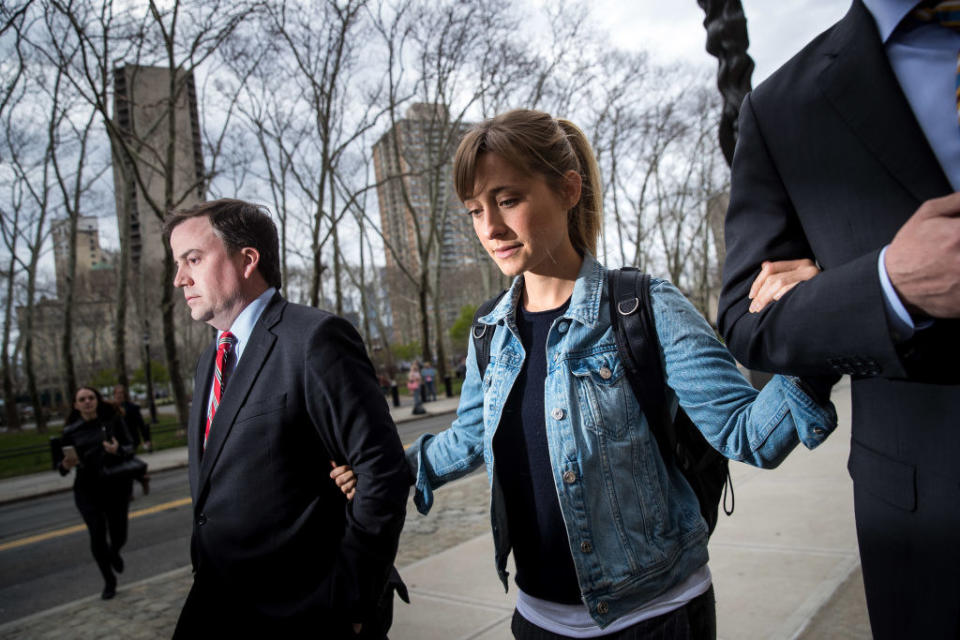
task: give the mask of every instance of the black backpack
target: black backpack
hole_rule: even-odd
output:
[[[660,357],[660,350],[649,293],[650,276],[634,268],[607,271],[611,321],[613,325],[619,354],[632,389],[656,437],[661,455],[665,461],[673,459],[696,494],[709,533],[714,532],[722,499],[726,515],[732,515],[734,508],[734,497],[727,459],[709,444],[680,406],[672,418],[666,400],[666,385]],[[493,331],[486,325],[479,323],[478,319],[492,311],[506,291],[480,305],[475,315],[471,332],[481,378],[490,360],[490,347]],[[730,498],[730,507],[725,506],[728,486]]]

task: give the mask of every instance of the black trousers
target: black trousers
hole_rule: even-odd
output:
[[[74,490],[75,502],[88,530],[92,554],[106,583],[115,584],[116,580],[111,567],[111,560],[119,552],[126,542],[128,531],[128,508],[132,481],[128,479],[106,481],[100,480]]]
[[[322,638],[326,640],[387,640],[386,635],[392,622],[393,608],[393,587],[387,591],[378,606],[375,618],[364,624],[360,634],[354,634],[351,623],[327,614],[309,612],[300,615],[283,618],[270,618],[257,614],[250,606],[236,600],[222,586],[204,581],[199,574],[195,574],[193,584],[182,609],[173,636],[173,640],[187,640],[195,638],[256,638],[263,637],[288,638]]]
[[[678,609],[644,621],[615,633],[602,637],[608,640],[714,640],[716,636],[716,617],[714,592],[712,584],[708,590]],[[515,610],[510,628],[517,640],[567,640],[569,637],[547,631],[526,620]]]

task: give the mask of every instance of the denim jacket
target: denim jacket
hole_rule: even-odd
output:
[[[548,334],[545,421],[555,484],[584,603],[601,628],[661,594],[707,562],[707,529],[695,495],[677,467],[663,461],[653,434],[625,376],[610,321],[605,268],[588,254],[584,258],[567,311],[553,323]],[[820,407],[802,391],[796,380],[777,376],[759,393],[746,383],[730,355],[704,319],[671,283],[651,278],[651,298],[671,404],[680,404],[712,445],[729,458],[762,467],[776,467],[799,442],[812,449],[824,441],[837,424],[834,406]],[[491,510],[498,574],[507,586],[506,559],[509,548],[492,444],[506,402],[525,356],[514,320],[522,289],[522,275],[491,312],[478,320],[494,330],[489,364],[481,380],[471,340],[457,417],[450,428],[437,435],[424,434],[406,454],[416,475],[414,501],[423,515],[433,506],[433,489],[462,476],[484,462],[492,491]]]

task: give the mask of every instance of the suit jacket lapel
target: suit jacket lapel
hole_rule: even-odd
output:
[[[819,77],[820,86],[825,96],[847,124],[895,178],[920,202],[947,194],[952,190],[915,117],[890,65],[872,17],[861,2],[857,0],[826,42],[825,66]]]
[[[233,428],[236,416],[258,377],[276,341],[276,335],[270,330],[278,322],[286,303],[278,292],[271,300],[256,324],[240,361],[228,380],[221,402],[215,414],[199,470],[198,495],[202,496],[209,480],[210,474],[220,455],[222,449]]]
[[[200,466],[203,452],[202,447],[203,423],[206,416],[206,407],[215,360],[216,350],[215,341],[204,352],[201,356],[197,366],[198,377],[194,385],[194,394],[187,426],[187,433],[189,460],[189,478],[193,500],[196,504],[199,493],[199,484]]]

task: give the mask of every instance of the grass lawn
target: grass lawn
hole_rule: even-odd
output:
[[[51,424],[46,433],[39,433],[34,430],[0,433],[0,479],[44,471],[52,471],[51,457],[49,447],[49,438],[61,435],[63,426],[59,424]],[[175,416],[160,416],[158,423],[151,426],[154,450],[185,446],[186,435],[177,436],[177,422]],[[24,447],[43,447],[35,453],[22,454],[11,457],[5,457]]]

